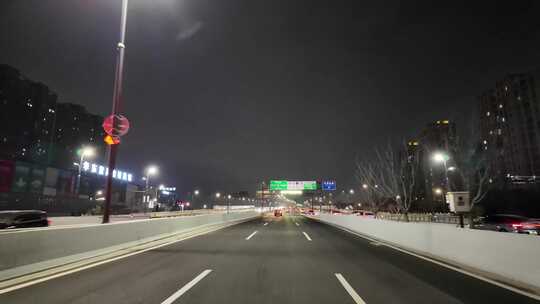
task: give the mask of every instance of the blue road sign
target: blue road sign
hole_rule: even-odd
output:
[[[325,191],[335,191],[336,189],[336,182],[334,181],[323,181],[322,184],[322,190]]]

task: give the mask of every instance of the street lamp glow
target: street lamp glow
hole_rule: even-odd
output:
[[[81,156],[85,157],[89,157],[93,156],[95,151],[94,150],[92,147],[83,147],[81,150]]]
[[[149,166],[146,171],[148,176],[152,175],[156,175],[158,171],[158,168],[155,166]]]
[[[96,192],[96,195],[101,195],[104,193],[100,190]]]
[[[87,146],[83,146],[78,152],[80,155],[80,160],[78,164],[78,172],[75,193],[79,194],[81,178],[83,164],[85,159],[85,157],[90,157],[94,155],[94,149],[91,147]]]
[[[448,160],[448,156],[445,154],[441,152],[437,152],[433,154],[433,159],[435,162],[442,163],[446,162]]]
[[[435,194],[440,195],[442,194],[442,189],[441,188],[437,188],[434,190]]]
[[[368,185],[367,184],[363,184],[362,187],[363,189],[367,189],[368,187]]]
[[[197,195],[195,196],[199,195],[199,190],[195,190],[194,193],[194,195]]]
[[[454,166],[450,166],[449,168],[448,166],[448,171],[455,171],[456,169],[456,167]]]
[[[230,194],[226,197],[229,199],[231,199],[231,195]]]
[[[215,194],[216,198],[220,198],[221,194],[219,192]]]
[[[351,195],[354,194],[354,190],[352,189],[350,189],[349,192]]]

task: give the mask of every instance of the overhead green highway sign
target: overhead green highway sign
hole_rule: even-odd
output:
[[[276,180],[271,180],[270,183],[270,189],[271,191],[294,190],[317,190],[317,182],[315,181],[298,181]]]

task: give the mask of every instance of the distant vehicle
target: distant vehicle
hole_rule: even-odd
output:
[[[45,227],[49,226],[49,221],[47,217],[47,213],[45,211],[35,210],[15,210],[11,211],[0,211],[0,229],[28,228],[33,227]]]
[[[274,216],[276,217],[280,217],[284,214],[282,214],[282,210],[280,209],[276,209],[274,212]]]
[[[538,235],[540,235],[540,219],[530,219],[520,224],[516,225],[517,232],[520,233]]]
[[[529,219],[523,216],[508,214],[495,214],[493,215],[489,215],[485,217],[478,219],[475,224],[475,229],[496,231],[503,232],[519,232],[519,228]]]

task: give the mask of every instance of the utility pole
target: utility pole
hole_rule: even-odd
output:
[[[264,185],[264,181],[262,181],[261,184],[261,211],[264,212],[264,204],[265,200]]]
[[[116,115],[121,112],[122,90],[125,44],[125,40],[127,17],[128,0],[122,0],[121,16],[120,23],[120,38],[117,47],[117,58],[113,94],[112,111],[112,115]],[[108,162],[108,171],[104,209],[104,211],[102,223],[109,223],[111,200],[112,192],[113,172],[115,168],[119,144],[109,145]],[[113,119],[113,127],[115,124],[114,119]]]

